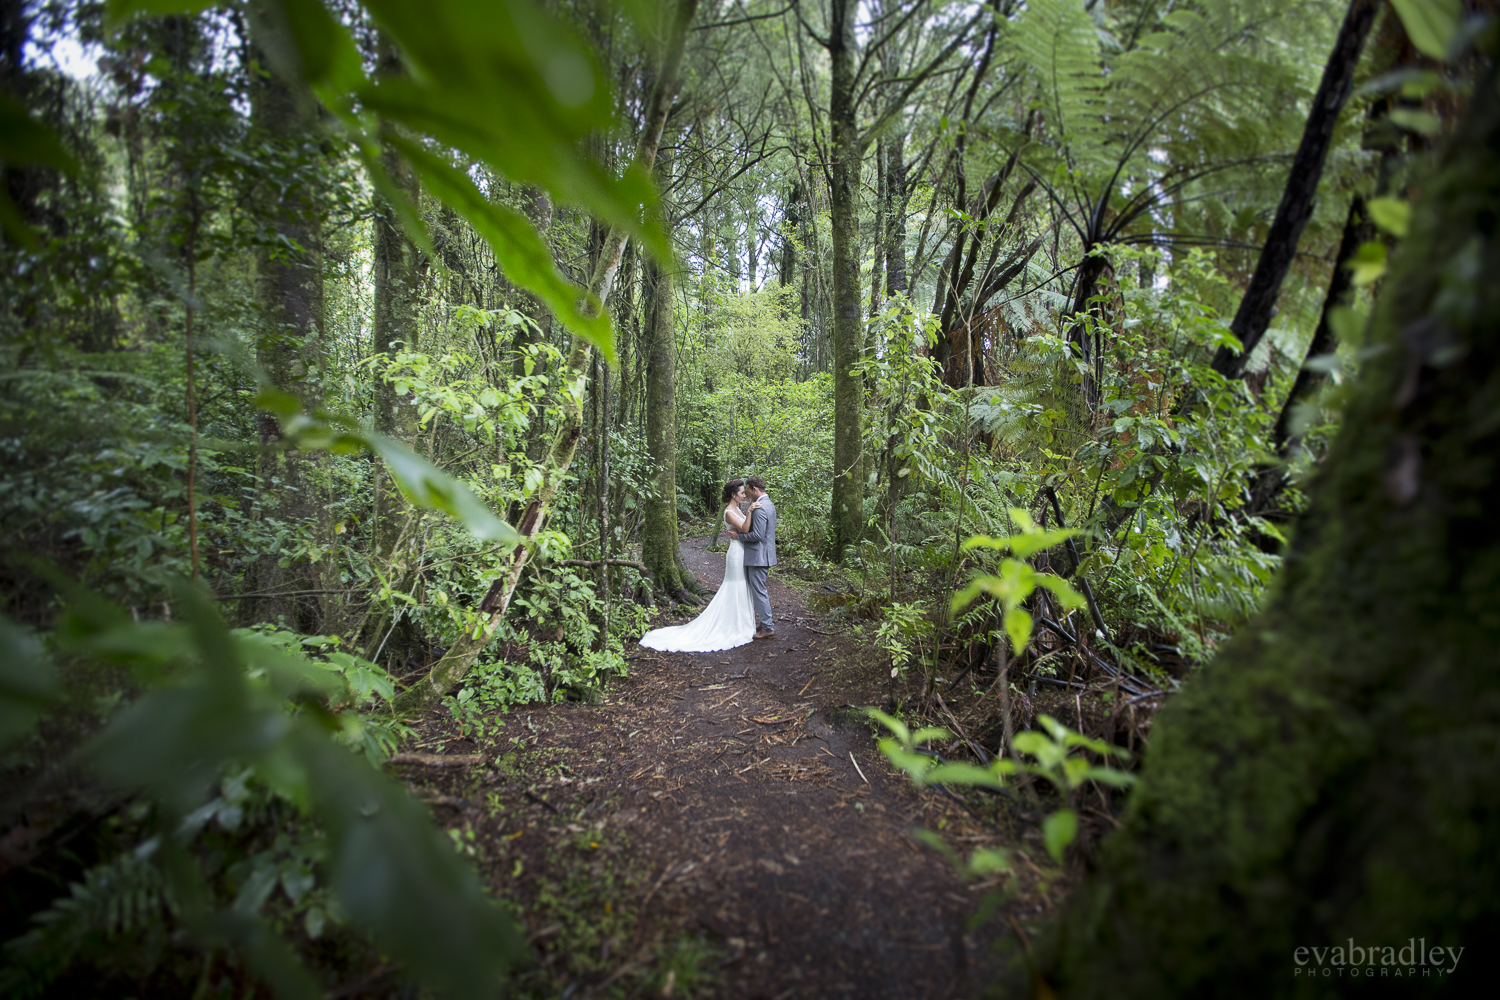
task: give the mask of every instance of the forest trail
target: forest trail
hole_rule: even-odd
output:
[[[915,827],[941,828],[958,847],[994,839],[954,802],[913,788],[888,768],[858,707],[885,701],[885,683],[869,645],[829,635],[798,592],[773,575],[769,584],[778,637],[706,655],[637,650],[630,676],[598,705],[565,704],[513,711],[491,749],[498,768],[462,776],[450,768],[413,768],[407,777],[450,787],[457,795],[417,789],[436,805],[436,820],[474,838],[482,869],[498,894],[520,904],[550,985],[570,997],[569,984],[602,995],[639,995],[640,977],[661,983],[663,962],[689,963],[681,975],[710,977],[694,995],[754,998],[933,998],[971,995],[994,974],[993,928],[970,934],[965,925],[989,885],[965,883],[948,862],[910,836]],[[708,537],[683,542],[685,561],[711,590],[722,578],[723,555],[706,551]],[[712,943],[695,961],[682,955],[683,941]],[[465,739],[445,745],[447,754],[473,752]],[[433,713],[422,726],[445,730],[443,713]]]

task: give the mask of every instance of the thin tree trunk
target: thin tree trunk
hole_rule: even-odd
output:
[[[1351,91],[1354,74],[1366,38],[1380,8],[1380,0],[1352,0],[1325,68],[1279,205],[1249,285],[1232,322],[1231,330],[1243,347],[1238,353],[1226,346],[1220,347],[1213,360],[1213,368],[1227,378],[1240,378],[1246,362],[1268,328],[1283,281],[1295,257],[1297,245],[1311,215],[1323,167],[1341,111]]]
[[[759,231],[758,218],[758,208],[755,204],[752,197],[752,205],[746,219],[746,251],[748,286],[747,290],[751,293],[757,292],[758,252]]]
[[[1334,309],[1347,305],[1353,287],[1353,276],[1347,265],[1361,245],[1375,239],[1375,230],[1365,214],[1363,199],[1356,197],[1351,204],[1318,324],[1306,353],[1306,359],[1310,360],[1331,353],[1337,345],[1329,318]],[[1278,454],[1285,457],[1301,438],[1291,430],[1292,415],[1297,405],[1312,398],[1327,379],[1326,372],[1309,368],[1304,362],[1280,412],[1273,434],[1273,444]]]
[[[802,239],[801,212],[801,197],[800,185],[794,182],[788,194],[786,213],[783,226],[779,280],[782,287],[791,287],[795,277],[796,253],[797,242]]]
[[[1251,509],[1256,512],[1267,512],[1287,482],[1286,461],[1301,439],[1301,434],[1292,432],[1292,422],[1298,407],[1314,398],[1327,378],[1326,373],[1308,367],[1306,362],[1329,354],[1338,347],[1330,321],[1332,311],[1347,304],[1353,286],[1352,275],[1347,265],[1359,247],[1375,237],[1374,227],[1365,215],[1362,198],[1356,197],[1351,204],[1317,327],[1307,349],[1304,361],[1280,411],[1272,436],[1272,444],[1279,460],[1259,468],[1253,488]]]
[[[1097,412],[1099,398],[1095,375],[1095,342],[1097,335],[1088,318],[1092,314],[1090,302],[1098,293],[1101,282],[1113,266],[1105,255],[1087,252],[1079,268],[1067,317],[1068,326],[1067,339],[1085,369],[1081,374],[1081,395],[1086,414],[1091,421]],[[1098,312],[1093,312],[1094,320],[1099,320]]]
[[[886,294],[891,297],[907,291],[907,264],[905,254],[906,234],[906,168],[904,157],[905,132],[898,129],[886,142],[885,183],[885,232]]]
[[[516,327],[512,342],[515,358],[513,362],[513,375],[518,379],[527,375],[547,375],[549,368],[545,355],[532,355],[531,349],[551,339],[553,316],[535,293],[520,291],[517,308],[530,322]],[[548,237],[553,223],[554,207],[546,190],[527,184],[521,190],[521,205],[523,212],[545,241]],[[531,462],[539,462],[547,449],[545,406],[540,389],[526,392],[525,398],[531,409],[531,421],[528,431],[526,455]],[[512,521],[519,516],[520,506],[507,513]]]
[[[420,253],[407,234],[395,210],[385,199],[377,197],[373,220],[372,259],[373,268],[372,351],[392,361],[400,352],[416,350],[418,343],[417,309]],[[399,516],[405,507],[403,498],[380,466],[376,466],[377,486],[374,492],[375,512],[375,542],[380,558],[389,561],[395,557],[394,546],[401,533]],[[417,428],[409,397],[397,397],[393,381],[383,378],[376,381],[374,424],[377,432],[411,443]],[[382,165],[392,184],[416,205],[421,194],[416,175],[404,158],[388,147],[382,154]],[[377,74],[388,77],[403,75],[404,71],[394,44],[382,32],[378,37]]]
[[[884,282],[885,276],[884,255],[886,247],[885,233],[888,198],[886,187],[887,179],[883,166],[886,155],[884,139],[876,141],[876,170],[877,190],[874,217],[871,230],[872,262],[868,314],[871,320],[875,318],[885,297]],[[866,353],[870,354],[872,345],[867,338]],[[873,336],[873,328],[870,328],[866,338]]]
[[[319,192],[301,186],[285,191],[265,185],[258,210],[278,237],[276,250],[266,243],[256,250],[255,295],[262,323],[256,342],[256,361],[274,387],[296,396],[309,411],[321,403],[320,381],[324,332],[322,256]],[[288,527],[311,523],[320,542],[332,536],[324,498],[329,494],[329,462],[325,453],[302,454],[285,446],[277,417],[263,411],[257,419],[262,450],[257,461],[258,491],[255,516]],[[274,141],[310,141],[315,127],[311,101],[301,101],[277,74],[258,71],[250,73],[251,120],[258,133]],[[289,590],[331,591],[327,564],[281,569],[278,555],[262,555],[254,569],[254,592],[273,594]],[[330,594],[318,609],[290,597],[261,597],[247,612],[251,620],[279,620],[294,630],[314,633],[337,623],[324,620],[336,614]],[[270,26],[261,3],[249,6],[252,57],[263,67],[276,65],[268,54]],[[279,247],[300,247],[301,253],[286,254]]]
[[[1096,866],[1038,950],[1036,971],[1058,995],[1077,998],[1312,995],[1328,988],[1296,978],[1321,972],[1333,945],[1380,946],[1383,973],[1409,944],[1455,947],[1452,969],[1422,984],[1450,996],[1482,995],[1488,984],[1488,963],[1456,948],[1489,940],[1500,919],[1500,773],[1493,765],[1500,734],[1494,659],[1500,640],[1494,597],[1500,590],[1500,426],[1486,415],[1500,412],[1500,285],[1478,276],[1500,274],[1500,102],[1475,98],[1435,171],[1424,179],[1410,235],[1396,253],[1372,322],[1369,357],[1267,607],[1161,712],[1122,829],[1104,844]],[[1372,996],[1392,989],[1386,972],[1378,982],[1344,980],[1338,992]],[[1498,79],[1492,67],[1472,93],[1493,94]]]
[[[528,546],[516,548],[508,573],[495,581],[478,609],[489,616],[476,632],[466,634],[434,665],[427,677],[398,696],[393,707],[402,715],[422,710],[438,701],[466,676],[485,647],[490,643],[509,606],[529,554]],[[544,464],[542,481],[521,516],[517,530],[530,542],[537,535],[575,454],[582,429],[582,394],[592,348],[586,340],[575,334],[561,380],[561,411],[558,430]],[[678,0],[659,72],[650,95],[635,158],[636,167],[650,171],[654,165],[667,115],[674,97],[681,68],[687,30],[699,0]],[[623,230],[611,227],[591,278],[589,303],[600,311],[611,291],[621,260],[627,235]]]

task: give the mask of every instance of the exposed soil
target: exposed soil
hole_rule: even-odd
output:
[[[497,894],[517,905],[540,962],[520,983],[536,995],[652,995],[793,998],[935,998],[973,995],[1016,950],[1016,931],[1045,910],[1050,894],[1033,849],[1016,851],[1017,875],[979,883],[964,881],[949,861],[911,836],[918,827],[936,830],[960,853],[1002,842],[1000,827],[933,791],[919,792],[884,762],[860,707],[886,703],[888,677],[869,643],[810,613],[801,594],[773,571],[769,588],[778,626],[776,638],[709,655],[632,650],[631,676],[597,705],[564,704],[517,710],[495,721],[504,728],[483,737],[486,763],[475,767],[407,766],[405,775],[477,860]],[[454,756],[479,750],[472,740],[443,739],[452,726],[441,711],[424,719],[412,748]],[[723,559],[700,538],[683,543],[685,560],[711,590],[722,578]],[[975,927],[976,910],[999,886],[1007,897],[1001,915]]]

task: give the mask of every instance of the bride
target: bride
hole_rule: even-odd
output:
[[[755,632],[755,617],[744,569],[744,551],[741,541],[730,540],[726,556],[723,582],[709,605],[691,623],[652,630],[640,639],[641,646],[661,651],[706,652],[732,648],[749,643]],[[740,513],[739,505],[745,498],[743,479],[734,479],[725,484],[721,499],[725,503],[724,520],[735,532],[745,531],[750,518]]]

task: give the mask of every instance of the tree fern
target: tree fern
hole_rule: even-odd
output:
[[[1299,100],[1307,91],[1304,62],[1294,48],[1267,38],[1289,32],[1297,6],[1288,0],[1215,0],[1174,9],[1166,4],[1158,17],[1140,13],[1124,45],[1090,15],[1083,0],[1031,0],[1007,33],[1012,59],[1032,76],[1046,119],[1025,161],[1086,246],[1126,238],[1134,229],[1158,229],[1151,210],[1161,202],[1191,200],[1224,175],[1286,150],[1293,142]]]

